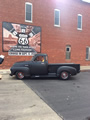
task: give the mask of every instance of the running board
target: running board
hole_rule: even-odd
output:
[[[47,75],[32,75],[31,78],[35,78],[44,77],[57,77],[56,73],[50,73]]]

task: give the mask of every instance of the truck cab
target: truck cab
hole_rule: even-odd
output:
[[[32,63],[30,67],[31,67],[31,74],[34,75],[47,75],[48,73],[48,58],[46,54],[39,54],[35,55],[32,59]]]

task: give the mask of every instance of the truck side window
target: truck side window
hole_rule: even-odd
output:
[[[36,57],[34,61],[39,61],[39,57]]]
[[[42,58],[42,62],[44,62],[45,61],[43,55]]]
[[[37,58],[33,61],[39,61],[44,62],[45,61],[43,56],[40,56],[36,57]]]

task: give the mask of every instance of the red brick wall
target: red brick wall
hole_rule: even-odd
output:
[[[3,68],[10,68],[13,64],[13,63],[17,61],[28,60],[32,57],[28,56],[26,57],[24,56],[8,56],[8,53],[6,52],[2,52],[2,23],[3,21],[17,23],[31,25],[37,26],[41,26],[42,30],[41,45],[41,52],[43,53],[47,53],[49,57],[49,62],[52,63],[69,63],[67,62],[79,63],[82,65],[90,65],[90,61],[86,61],[86,46],[90,46],[90,4],[84,3],[80,0],[43,0],[4,0],[0,0],[0,54],[1,54],[5,55],[5,59],[2,65],[0,65],[0,69]],[[33,23],[29,23],[25,22],[25,2],[31,2],[33,5]],[[60,23],[61,26],[59,27],[54,27],[54,9],[60,9],[61,14]],[[83,23],[82,27],[82,31],[77,30],[77,14],[82,14]],[[65,49],[66,45],[71,45],[71,58],[70,60],[66,60],[65,57]]]

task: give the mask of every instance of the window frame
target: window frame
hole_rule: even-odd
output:
[[[77,30],[82,30],[82,14],[78,14],[77,17]],[[78,19],[79,15],[81,18],[81,28],[78,28]]]
[[[54,9],[54,26],[56,27],[60,27],[60,10],[58,9]],[[55,11],[58,11],[59,13],[59,25],[56,25],[55,22]]]
[[[28,22],[32,23],[33,21],[33,4],[29,2],[25,2],[25,22]],[[26,20],[26,5],[31,5],[31,20]]]

